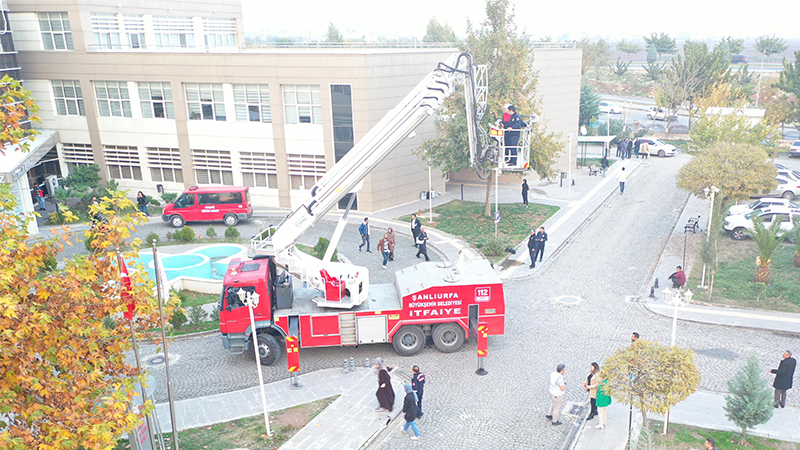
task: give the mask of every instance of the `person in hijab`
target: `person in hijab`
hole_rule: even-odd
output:
[[[410,383],[407,383],[403,386],[406,393],[404,400],[403,408],[404,418],[406,423],[402,431],[406,432],[410,425],[415,435],[411,437],[411,440],[419,440],[419,431],[415,421],[417,414],[417,394],[414,392]]]
[[[379,387],[376,393],[377,398],[379,402],[379,407],[375,409],[376,412],[387,411],[392,412],[395,399],[395,394],[392,387],[390,375],[386,366],[381,358],[376,358],[374,365],[378,370],[378,383]]]

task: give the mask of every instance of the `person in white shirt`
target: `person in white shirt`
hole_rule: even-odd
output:
[[[621,172],[619,176],[620,194],[624,194],[625,184],[627,180],[628,174],[625,169],[625,167],[623,167]]]
[[[552,420],[552,425],[560,425],[563,423],[559,419],[562,406],[564,393],[567,384],[564,376],[565,372],[565,364],[558,364],[556,371],[551,374],[550,380],[549,391],[552,401],[547,414],[545,417]]]

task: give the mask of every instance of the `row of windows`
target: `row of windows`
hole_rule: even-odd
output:
[[[195,30],[193,17],[154,16],[148,19],[141,15],[91,13],[91,22],[95,48],[106,50],[131,49],[143,49],[147,47],[146,36],[152,32],[155,48],[160,49],[190,48],[195,47],[195,34],[202,33],[204,44],[209,47],[237,46],[237,27],[235,18],[201,18],[203,30]],[[37,13],[45,50],[74,50],[68,12]]]
[[[234,178],[231,152],[223,150],[192,149],[192,167],[198,184],[234,185]],[[269,152],[239,152],[239,160],[244,186],[278,189],[278,173],[275,155]],[[143,164],[137,147],[104,145],[103,152],[110,178],[142,181]],[[146,147],[147,166],[153,182],[176,182],[183,183],[183,171],[178,148]],[[287,154],[288,172],[291,189],[310,189],[326,172],[324,157],[320,155]],[[95,163],[90,144],[64,143],[62,147],[62,155],[70,170],[75,166]]]
[[[218,83],[184,83],[189,120],[204,120],[227,121],[224,99],[223,85]],[[283,88],[286,123],[292,124],[303,123],[322,124],[321,100],[319,86],[313,85],[284,85]],[[269,85],[233,84],[234,105],[236,121],[272,123]],[[130,93],[127,82],[113,81],[95,81],[94,85],[99,115],[105,117],[132,117]],[[138,82],[137,85],[143,118],[175,118],[171,84],[167,82]],[[80,83],[74,80],[53,80],[52,84],[57,114],[86,116]]]

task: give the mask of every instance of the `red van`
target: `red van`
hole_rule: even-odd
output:
[[[162,212],[162,221],[170,222],[173,227],[182,228],[186,222],[199,221],[217,221],[222,220],[227,226],[234,226],[242,219],[249,219],[253,213],[250,195],[248,187],[223,186],[205,187],[193,186],[177,197],[175,201],[165,206]]]

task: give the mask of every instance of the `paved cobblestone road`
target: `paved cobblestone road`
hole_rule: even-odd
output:
[[[568,385],[566,401],[583,402],[587,396],[579,387],[592,361],[601,362],[620,346],[628,345],[631,331],[639,331],[643,338],[669,343],[671,320],[651,314],[635,303],[625,303],[626,296],[638,295],[676,221],[687,195],[674,187],[674,176],[689,157],[681,155],[668,159],[652,158],[629,178],[625,195],[613,194],[553,260],[533,271],[530,278],[505,282],[507,305],[506,334],[489,340],[488,376],[480,377],[474,374],[477,364],[475,341],[471,338],[459,353],[443,354],[430,347],[417,356],[405,358],[395,354],[390,345],[369,345],[356,348],[305,349],[300,353],[303,371],[340,366],[343,359],[353,356],[362,365],[365,359],[380,356],[406,374],[412,364],[419,364],[428,377],[424,402],[426,414],[419,422],[422,438],[413,448],[438,449],[556,449],[565,437],[571,420],[555,428],[543,417],[549,404],[547,389],[548,377],[558,363],[566,363]],[[799,336],[679,322],[677,344],[694,349],[703,375],[701,389],[725,391],[727,380],[752,352],[761,359],[765,371],[778,363],[783,350],[800,348]],[[175,397],[183,399],[255,386],[258,378],[251,358],[224,353],[218,335],[173,343],[169,350],[179,357],[172,367]],[[368,259],[375,282],[387,282],[390,274],[377,268],[379,256],[344,251],[358,264]],[[397,266],[414,263],[410,239],[400,239]],[[406,436],[397,431],[381,447],[387,449],[405,449],[412,445]],[[276,366],[265,368],[265,378],[270,381],[286,378],[284,358]],[[156,401],[166,400],[162,365],[151,370],[159,381]],[[353,249],[358,242],[354,225],[345,232],[341,249]],[[328,223],[315,227],[314,234],[329,235],[334,224]],[[556,300],[561,296],[577,296],[581,301],[568,305]],[[156,349],[144,345],[142,355],[153,355]],[[302,241],[311,244],[316,240],[310,233]],[[789,402],[798,405],[798,395],[789,395]]]

